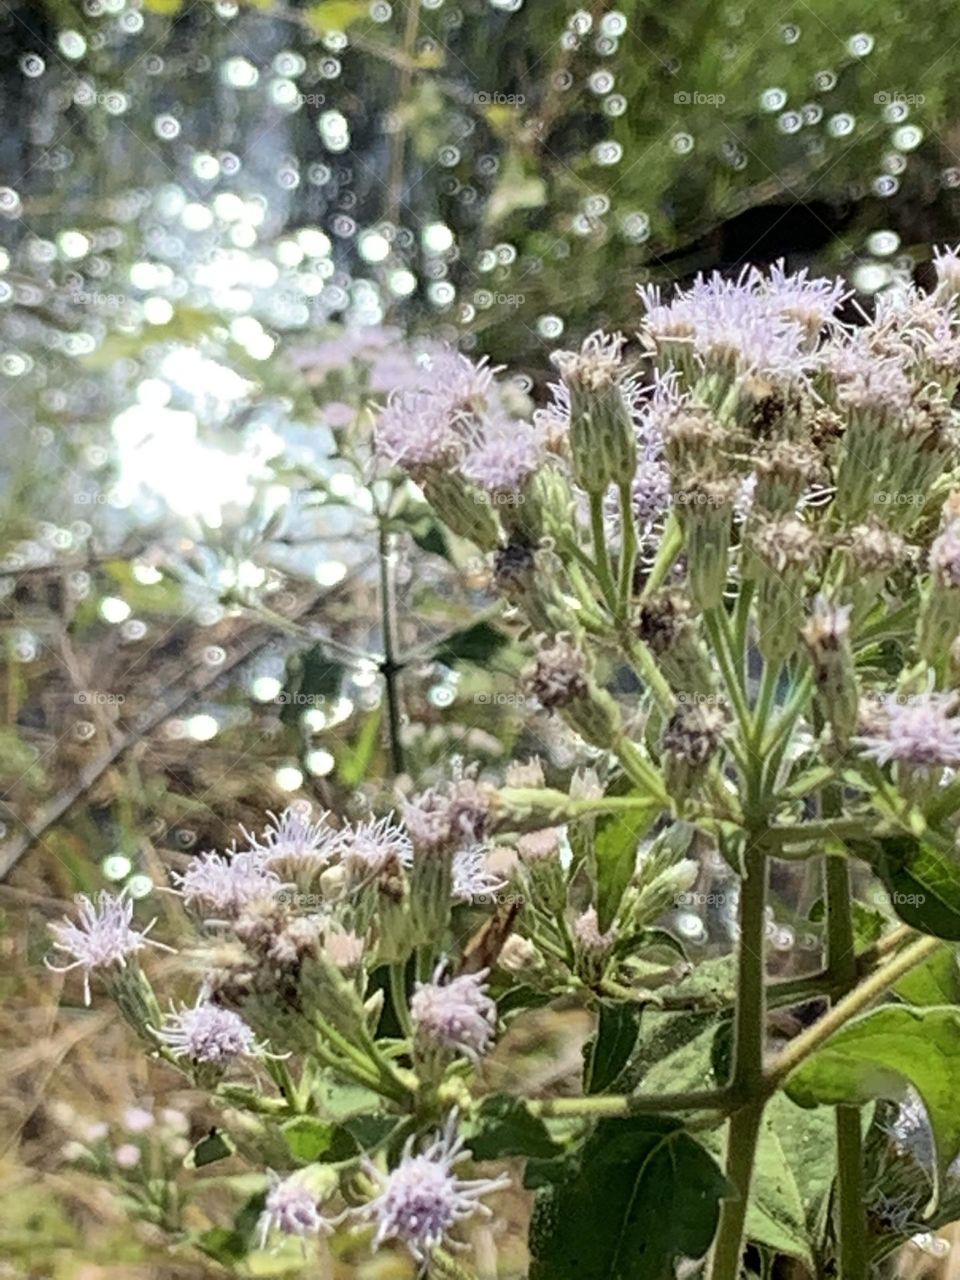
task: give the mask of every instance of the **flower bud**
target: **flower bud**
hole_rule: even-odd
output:
[[[857,727],[859,695],[849,634],[850,606],[841,607],[831,604],[824,596],[817,596],[812,615],[801,631],[810,654],[818,693],[824,714],[838,744],[844,748]]]
[[[773,515],[788,515],[794,512],[803,493],[814,484],[826,478],[820,454],[809,444],[787,440],[777,440],[763,449],[755,459],[753,464],[757,479],[753,498],[755,506]]]
[[[473,542],[484,551],[492,551],[500,541],[499,525],[489,502],[480,491],[467,484],[460,474],[451,470],[431,468],[421,481],[424,495],[440,519],[457,535]]]
[[[528,939],[517,934],[511,934],[502,947],[498,959],[498,967],[515,976],[521,976],[542,967],[542,960],[534,944]]]
[[[960,520],[953,519],[933,541],[929,556],[930,575],[922,596],[918,627],[918,646],[921,656],[934,667],[941,663],[945,647],[951,643],[960,631]]]
[[[701,609],[709,609],[721,603],[729,571],[728,554],[731,527],[739,485],[736,475],[713,477],[705,473],[695,473],[675,482],[674,504],[683,532],[691,595]]]
[[[624,341],[621,335],[608,336],[598,332],[586,338],[579,352],[561,351],[553,353],[551,359],[559,371],[570,396],[570,444],[575,480],[590,494],[601,494],[612,484],[627,484],[636,470],[636,434],[625,393],[625,368],[621,352]]]
[[[714,689],[714,676],[708,653],[701,638],[691,599],[679,589],[669,588],[653,592],[641,601],[636,617],[636,633],[655,656],[663,674],[676,694],[708,696]]]
[[[678,702],[663,732],[660,743],[662,754],[661,762],[666,792],[681,805],[697,791],[707,772],[708,766],[720,743],[725,721],[722,709],[701,702]]]
[[[569,628],[571,621],[571,610],[565,603],[556,585],[559,574],[560,565],[553,553],[522,543],[511,543],[494,552],[494,582],[513,606],[521,610],[535,631],[550,635]]]
[[[752,528],[746,546],[749,568],[757,580],[758,646],[766,662],[779,665],[794,651],[799,640],[804,608],[803,584],[806,573],[817,561],[820,550],[819,540],[814,530],[800,519],[789,517],[784,519],[759,523]]]
[[[577,963],[577,971],[583,982],[590,986],[595,986],[602,980],[617,937],[616,925],[612,925],[607,931],[601,933],[596,908],[591,906],[575,919],[572,931]]]

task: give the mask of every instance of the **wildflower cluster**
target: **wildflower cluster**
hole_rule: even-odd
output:
[[[197,988],[164,1015],[141,966],[150,941],[126,899],[82,900],[79,923],[53,926],[58,966],[100,975],[149,1049],[206,1091],[263,1176],[262,1244],[292,1235],[319,1249],[330,1233],[366,1231],[375,1248],[399,1241],[420,1267],[472,1275],[451,1256],[462,1222],[487,1213],[507,1174],[466,1177],[460,1162],[523,1157],[538,1203],[530,1238],[531,1277],[606,1276],[671,1276],[680,1258],[706,1258],[710,1280],[737,1280],[748,1243],[771,1268],[778,1252],[863,1280],[867,1258],[918,1232],[914,1216],[871,1212],[904,1194],[882,1109],[912,1085],[928,1112],[933,1154],[910,1170],[909,1200],[927,1209],[931,1230],[949,1202],[946,1172],[960,1153],[957,962],[949,944],[960,939],[960,444],[954,400],[960,380],[960,259],[941,252],[933,291],[903,290],[861,316],[842,283],[774,269],[699,279],[672,297],[642,288],[635,340],[598,333],[552,359],[558,380],[529,420],[498,370],[436,347],[385,403],[374,438],[382,465],[422,491],[449,529],[487,554],[526,706],[544,744],[542,755],[495,770],[461,766],[387,799],[361,821],[289,809],[228,852],[205,852],[171,874],[171,887],[190,925],[182,963],[203,974]],[[560,1097],[501,1062],[507,1030],[575,1007],[592,1028]],[[780,889],[799,865],[809,901],[803,918],[777,923]],[[793,1197],[753,1214],[757,1150],[768,1171],[761,1193]],[[791,1157],[824,1150],[815,1175],[794,1176]],[[818,1105],[838,1108],[826,1145]],[[797,971],[796,933],[812,962]],[[360,1096],[361,1125],[344,1101]]]

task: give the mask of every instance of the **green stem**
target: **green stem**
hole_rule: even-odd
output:
[[[579,1117],[590,1118],[613,1118],[645,1113],[706,1110],[725,1111],[731,1104],[731,1093],[725,1089],[697,1091],[682,1091],[652,1095],[600,1095],[581,1097],[562,1097],[528,1100],[527,1107],[531,1114],[542,1117],[565,1118]]]
[[[835,1004],[823,1017],[792,1040],[766,1070],[763,1090],[767,1096],[772,1095],[788,1077],[795,1070],[833,1034],[865,1009],[907,973],[921,964],[943,944],[938,938],[923,937],[896,954],[889,962],[874,971],[846,996]]]
[[[391,999],[395,1015],[405,1037],[411,1038],[413,1034],[413,1028],[410,1016],[407,995],[405,965],[401,962],[389,965],[389,982]]]
[[[392,770],[395,776],[405,772],[405,764],[401,733],[402,720],[398,676],[402,667],[398,664],[395,646],[395,551],[393,545],[393,536],[387,529],[385,520],[381,515],[378,544],[381,626],[384,656],[380,666],[385,686]]]
[[[616,616],[617,610],[617,593],[607,546],[603,507],[603,494],[590,494],[590,512],[594,554],[596,565],[597,577],[605,599],[612,613]]]
[[[683,534],[675,514],[671,512],[664,527],[659,547],[653,564],[644,584],[641,594],[642,598],[649,595],[661,586],[674,564],[683,546]]]
[[[747,745],[750,740],[751,718],[742,685],[727,645],[727,639],[724,624],[726,618],[722,605],[717,608],[704,611],[704,621],[723,679],[726,693],[734,709],[743,740]]]
[[[745,875],[741,883],[737,984],[737,999],[734,1017],[733,1069],[729,1089],[742,1106],[731,1118],[728,1131],[726,1174],[735,1194],[723,1203],[709,1272],[711,1280],[737,1280],[740,1273],[746,1215],[758,1137],[766,1099],[763,1092],[766,1013],[764,948],[765,942],[767,866],[764,854],[750,847],[744,857]]]
[[[621,552],[619,572],[619,616],[623,619],[628,618],[630,605],[633,594],[633,584],[637,553],[637,540],[632,499],[631,485],[629,479],[619,486],[621,521]]]
[[[620,638],[638,674],[646,684],[661,710],[669,716],[673,711],[676,701],[673,691],[657,665],[656,661],[645,643],[626,630]]]
[[[765,663],[763,669],[757,701],[754,712],[753,723],[752,742],[754,750],[758,751],[764,736],[774,703],[781,670],[780,664]]]
[[[867,1230],[863,1176],[863,1149],[859,1107],[839,1105],[835,1110],[837,1165],[837,1191],[840,1274],[847,1280],[867,1280]],[[849,869],[845,858],[827,855],[825,865],[825,890],[827,914],[827,967],[833,978],[842,983],[854,983],[857,973]],[[838,815],[842,809],[839,787],[832,785],[823,789],[822,810],[825,815]]]

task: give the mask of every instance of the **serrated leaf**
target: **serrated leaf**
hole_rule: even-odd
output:
[[[924,1007],[946,1005],[960,1005],[960,968],[956,952],[946,945],[939,949],[921,965],[907,973],[893,988],[896,994],[909,1005]]]
[[[903,835],[875,841],[871,846],[857,852],[872,862],[889,893],[892,908],[903,921],[920,931],[952,941],[960,941],[960,863],[948,858],[933,847],[909,836]]]
[[[960,1150],[960,1009],[938,1007],[917,1010],[903,1006],[888,1006],[874,1010],[842,1028],[788,1078],[786,1088],[789,1096],[802,1106],[850,1104],[859,1105],[878,1099],[901,1100],[909,1084],[917,1091],[926,1108],[936,1148],[935,1185],[930,1210],[935,1206],[947,1168]]]
[[[714,1159],[675,1120],[652,1116],[600,1122],[585,1144],[575,1177],[539,1191],[530,1242],[533,1261],[529,1280],[673,1280],[675,1260],[682,1256],[696,1258],[706,1254],[716,1229],[721,1199],[729,1187]]]
[[[635,812],[606,815],[597,822],[594,840],[594,853],[597,883],[597,912],[600,931],[606,931],[613,921],[624,893],[634,873],[639,843],[649,830],[656,818],[656,810],[642,810]]]
[[[637,1042],[640,1026],[640,1010],[634,1005],[604,1001],[599,1006],[596,1032],[584,1049],[584,1092],[588,1094],[599,1093],[612,1088],[632,1055]]]
[[[184,1163],[187,1168],[199,1169],[208,1165],[227,1158],[233,1154],[235,1149],[232,1143],[223,1133],[214,1129],[205,1137],[199,1141],[185,1157]]]
[[[519,1156],[548,1160],[561,1154],[563,1149],[550,1135],[541,1119],[532,1115],[521,1099],[504,1094],[486,1097],[471,1122],[467,1132],[467,1145],[476,1160],[490,1160]]]
[[[294,1158],[305,1163],[310,1163],[321,1159],[329,1150],[333,1144],[337,1131],[336,1126],[322,1121],[315,1117],[303,1115],[295,1117],[282,1125],[281,1130],[288,1149]]]

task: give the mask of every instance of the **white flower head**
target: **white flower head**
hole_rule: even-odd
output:
[[[63,922],[50,924],[48,928],[54,939],[54,947],[73,957],[70,963],[59,967],[46,960],[47,967],[55,972],[64,973],[79,967],[83,969],[85,1004],[90,1005],[90,976],[95,970],[114,966],[125,967],[127,959],[148,944],[169,952],[173,949],[146,937],[155,923],[155,918],[142,931],[133,927],[133,901],[123,894],[114,895],[102,890],[95,901],[85,895],[79,895],[74,899],[79,911],[77,923],[65,918]]]

